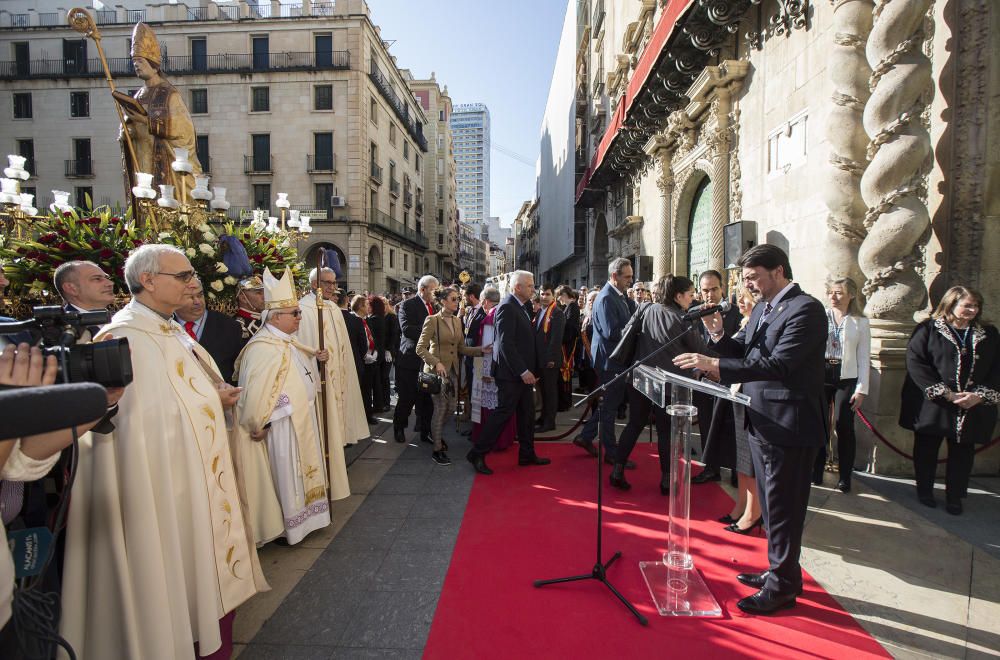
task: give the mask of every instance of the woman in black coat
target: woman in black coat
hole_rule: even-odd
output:
[[[389,407],[388,373],[390,366],[385,359],[388,344],[385,302],[378,295],[368,295],[370,313],[366,319],[373,335],[377,354],[373,377],[372,394],[374,412],[385,412]]]
[[[997,406],[1000,401],[1000,336],[994,326],[982,323],[983,297],[977,291],[957,285],[946,292],[931,318],[916,327],[907,346],[907,379],[903,386],[900,425],[915,432],[913,456],[918,498],[925,506],[936,507],[933,492],[937,457],[942,440],[947,440],[946,491],[946,510],[953,515],[961,514],[976,447],[989,441],[997,420]]]

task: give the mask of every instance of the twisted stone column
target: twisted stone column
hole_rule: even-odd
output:
[[[674,186],[674,178],[672,170],[672,151],[663,150],[659,159],[661,171],[656,183],[661,195],[661,209],[659,242],[654,267],[655,278],[658,279],[671,273],[672,261],[671,257],[672,227],[672,201]]]
[[[861,177],[868,163],[866,152],[869,141],[863,123],[863,111],[870,96],[869,83],[871,72],[865,53],[865,46],[873,21],[871,0],[834,0],[833,44],[830,54],[828,69],[833,90],[825,134],[830,145],[829,167],[823,185],[822,194],[829,211],[827,218],[826,257],[827,271],[832,278],[851,277],[859,286],[865,284],[865,277],[858,262],[858,250],[865,236],[864,219],[866,208],[861,192]]]
[[[864,110],[864,126],[871,141],[867,152],[870,162],[861,179],[861,192],[868,209],[863,223],[868,232],[859,249],[859,264],[867,278],[863,292],[868,297],[866,312],[874,319],[908,323],[925,301],[926,289],[915,267],[919,261],[920,243],[929,225],[928,209],[922,198],[926,193],[924,178],[932,151],[929,134],[921,122],[921,114],[928,104],[932,90],[931,63],[921,50],[924,37],[923,25],[931,0],[876,0],[873,27],[866,48],[867,59],[872,68],[871,84],[872,94]]]
[[[718,87],[716,91],[717,96],[713,103],[713,111],[716,122],[715,133],[709,140],[712,168],[712,227],[710,249],[709,267],[721,273],[725,270],[724,255],[724,236],[723,227],[729,222],[730,142],[730,124],[731,94],[728,87]]]

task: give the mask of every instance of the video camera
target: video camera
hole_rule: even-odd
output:
[[[0,323],[0,335],[9,335],[27,332],[32,336],[32,344],[40,347],[44,355],[55,355],[59,360],[59,382],[78,383],[87,382],[96,383],[106,387],[125,387],[133,381],[133,372],[128,341],[124,338],[116,338],[94,343],[76,344],[83,330],[89,327],[102,325],[110,322],[110,313],[106,311],[84,312],[68,311],[59,306],[34,306],[32,310],[32,318],[24,321]]]

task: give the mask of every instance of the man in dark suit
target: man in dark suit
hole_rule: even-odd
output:
[[[350,305],[354,292],[338,291],[337,296],[337,303],[343,314],[359,379],[363,378],[364,357],[368,351],[368,340],[364,325],[359,317],[351,312]]]
[[[533,274],[526,271],[515,271],[511,276],[512,293],[505,296],[495,313],[495,339],[493,350],[498,357],[492,369],[498,388],[498,405],[483,425],[477,442],[466,456],[478,473],[490,475],[492,471],[485,462],[485,455],[491,450],[511,416],[516,414],[517,438],[519,445],[518,465],[522,466],[550,464],[550,459],[538,457],[534,449],[534,400],[532,387],[537,381],[540,365],[534,328],[531,322],[531,299],[534,288]]]
[[[695,368],[724,383],[743,383],[742,391],[751,398],[746,415],[746,424],[768,540],[769,571],[739,574],[737,580],[760,591],[737,602],[740,609],[753,614],[767,614],[793,605],[802,587],[800,556],[802,535],[809,497],[811,470],[816,453],[827,437],[827,414],[824,399],[824,359],[827,336],[827,320],[823,305],[792,282],[788,256],[778,247],[764,244],[749,249],[738,261],[745,286],[759,299],[745,328],[733,338],[726,336],[719,313],[705,319],[715,351],[726,357],[714,358],[697,354],[682,354],[673,361],[680,368]]]
[[[730,430],[733,424],[732,403],[720,400],[701,392],[693,392],[693,401],[698,410],[698,423],[701,440],[704,470],[692,479],[692,484],[700,484],[721,479],[720,467],[724,464],[731,468],[735,461],[735,434]],[[721,273],[714,270],[706,270],[699,276],[699,288],[701,299],[705,305],[719,305],[724,297],[724,292]],[[737,306],[733,305],[728,312],[722,315],[724,333],[728,336],[732,336],[737,332],[742,317]],[[707,443],[712,422],[716,418],[717,427],[710,446]],[[706,343],[710,341],[708,331],[702,323],[697,325]],[[735,471],[732,476],[734,482],[736,478]]]
[[[536,427],[539,432],[554,431],[558,401],[560,370],[562,366],[562,343],[565,324],[565,314],[556,301],[552,287],[547,285],[540,290],[541,308],[535,320],[541,373],[541,389],[542,411]]]
[[[619,374],[623,367],[608,359],[620,341],[622,332],[635,309],[635,303],[626,297],[626,293],[633,281],[633,267],[627,259],[617,257],[609,266],[609,280],[600,291],[594,303],[592,313],[593,340],[591,344],[592,360],[599,379],[599,385],[606,384]],[[596,410],[586,422],[581,433],[572,443],[596,457],[598,453],[593,441],[600,430],[600,438],[605,450],[605,461],[612,464],[616,458],[615,420],[626,393],[625,383],[620,382],[605,391],[600,403],[599,416]],[[634,468],[634,463],[629,461],[625,467]],[[600,429],[598,429],[598,416],[600,420]]]
[[[560,358],[560,371],[558,405],[556,410],[561,411],[568,410],[572,404],[572,374],[576,359],[576,355],[580,347],[581,315],[576,292],[567,285],[562,285],[556,289],[557,300],[562,308],[566,319],[563,332],[562,343],[562,354]]]
[[[399,307],[398,316],[401,333],[399,354],[395,369],[398,398],[393,418],[394,436],[397,442],[405,442],[405,430],[411,410],[416,406],[417,422],[421,441],[432,442],[430,437],[433,403],[429,395],[417,391],[418,373],[424,368],[423,360],[416,354],[416,346],[426,317],[435,313],[432,302],[434,291],[440,284],[435,277],[428,275],[421,278],[418,284],[417,295],[402,302]]]
[[[224,314],[207,309],[203,286],[199,280],[196,290],[175,313],[176,320],[194,340],[203,346],[216,363],[225,382],[232,382],[235,361],[242,347],[242,329],[239,323]]]
[[[106,311],[114,301],[114,286],[110,277],[95,263],[88,261],[70,261],[60,265],[54,273],[54,286],[65,302],[64,309],[68,311],[83,312]],[[99,326],[91,326],[87,328],[92,337],[96,336]]]

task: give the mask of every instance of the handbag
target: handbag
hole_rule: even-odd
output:
[[[418,375],[417,382],[417,387],[419,392],[430,395],[440,394],[442,389],[442,379],[437,373],[421,371]],[[440,327],[439,318],[435,318],[436,330],[438,333],[438,341],[440,341]]]
[[[608,359],[620,365],[628,365],[633,363],[639,337],[642,331],[642,322],[646,311],[652,303],[642,303],[629,320],[623,330],[621,339],[610,355]]]

